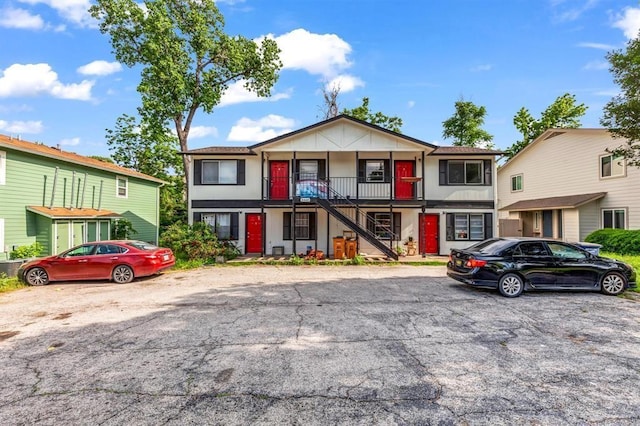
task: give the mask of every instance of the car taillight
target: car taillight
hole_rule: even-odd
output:
[[[482,267],[486,265],[487,261],[483,260],[473,259],[469,259],[465,264],[466,267],[471,268],[475,268]]]
[[[157,259],[158,257],[157,255],[153,254],[151,255],[145,255],[145,258],[150,259]]]

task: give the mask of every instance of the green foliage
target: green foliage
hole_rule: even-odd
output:
[[[579,128],[581,125],[580,118],[585,114],[588,107],[584,104],[576,105],[576,101],[575,96],[565,93],[557,98],[546,110],[542,112],[540,119],[535,119],[525,107],[521,108],[515,116],[513,122],[518,131],[523,135],[523,139],[516,142],[505,151],[509,160],[527,146],[548,129],[553,128]]]
[[[625,50],[618,50],[607,53],[607,59],[610,64],[610,70],[613,75],[613,81],[620,86],[619,94],[612,98],[604,107],[601,122],[614,136],[627,139],[625,143],[612,151],[615,155],[620,155],[629,160],[629,164],[640,167],[640,52],[640,33],[639,37],[629,40]]]
[[[455,107],[456,111],[452,117],[443,122],[443,131],[442,136],[446,139],[452,138],[454,146],[480,147],[490,149],[495,147],[492,142],[493,136],[481,128],[484,123],[486,112],[485,106],[477,106],[471,102],[461,99],[455,103]]]
[[[27,285],[21,282],[15,277],[8,278],[5,273],[0,273],[0,293],[14,290],[26,287]]]
[[[181,151],[188,151],[188,137],[197,110],[211,113],[231,84],[242,81],[245,88],[261,97],[269,96],[271,89],[277,80],[279,71],[282,66],[279,56],[280,51],[274,39],[266,36],[258,43],[242,36],[228,35],[224,32],[224,19],[213,0],[144,0],[144,5],[140,5],[136,0],[98,0],[89,9],[90,14],[98,21],[101,33],[109,35],[113,51],[117,60],[130,67],[141,67],[141,80],[137,88],[141,96],[142,106],[138,111],[143,121],[155,129],[166,129],[170,123],[174,125]],[[186,190],[188,183],[189,158],[183,155],[182,162]]]
[[[342,114],[382,127],[395,132],[399,133],[403,123],[401,118],[388,116],[380,112],[374,113],[369,110],[369,98],[365,96],[362,100],[362,105],[353,109],[343,109]]]
[[[300,265],[304,264],[304,258],[299,256],[295,254],[293,254],[290,258],[289,262],[293,265]]]
[[[132,223],[127,219],[121,218],[114,221],[111,230],[111,238],[116,240],[129,239],[133,237],[137,232],[133,227]]]
[[[88,157],[91,158],[104,162],[113,164],[114,162],[112,158],[98,155],[92,155]]]
[[[195,261],[200,260],[206,263],[213,263],[216,256],[223,256],[227,260],[233,259],[239,256],[240,251],[233,241],[219,240],[209,225],[203,222],[195,222],[192,226],[185,223],[178,223],[171,225],[161,234],[159,243],[161,246],[171,248],[177,259],[184,261]]]
[[[640,255],[640,230],[608,229],[600,229],[589,234],[585,239],[585,241],[602,245],[602,251],[611,252],[623,255]]]
[[[37,242],[32,243],[34,244],[23,246],[18,246],[15,250],[11,251],[9,255],[10,259],[26,259],[36,257],[42,253],[43,249],[42,245]]]
[[[357,253],[350,261],[350,263],[353,265],[363,265],[366,263],[366,259],[362,256],[358,254]]]

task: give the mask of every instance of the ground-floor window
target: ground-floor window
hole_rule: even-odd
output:
[[[218,238],[218,239],[225,240],[231,239],[231,213],[214,213],[210,214],[202,214],[202,221],[209,225]]]
[[[480,241],[493,236],[492,229],[492,213],[480,213],[476,214],[466,213],[447,213],[447,231],[446,233],[448,241]]]
[[[603,216],[602,218],[603,228],[626,229],[626,213],[624,209],[604,209],[602,212]]]
[[[377,238],[390,240],[388,239],[400,240],[401,228],[401,213],[377,212],[369,212],[367,215],[367,229],[371,232],[375,234]]]
[[[293,240],[292,227],[294,230],[296,240],[316,240],[316,212],[296,212],[294,219],[292,212],[285,212],[283,216],[283,240]]]

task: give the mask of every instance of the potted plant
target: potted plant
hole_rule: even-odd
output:
[[[415,241],[413,237],[409,236],[404,244],[405,245],[407,246],[407,255],[411,256],[416,254],[417,249]]]

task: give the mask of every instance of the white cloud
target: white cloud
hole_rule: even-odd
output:
[[[53,71],[48,64],[43,63],[39,64],[13,64],[4,70],[0,79],[0,97],[25,96],[37,96],[43,94],[48,94],[55,97],[64,99],[85,100],[91,100],[91,92],[94,82],[86,80],[76,84],[64,84],[59,81],[57,73]]]
[[[120,63],[116,62],[109,62],[102,60],[97,60],[90,63],[80,67],[76,70],[81,74],[86,75],[94,75],[103,76],[115,73],[121,71],[122,67]]]
[[[201,138],[209,136],[218,137],[218,132],[217,128],[209,126],[194,126],[190,128],[189,138]]]
[[[609,63],[605,61],[594,61],[587,63],[583,68],[583,69],[588,70],[605,70],[609,68]]]
[[[289,133],[295,125],[295,120],[277,115],[271,114],[257,120],[252,120],[248,118],[241,118],[231,129],[227,139],[228,141],[243,142],[262,142],[273,138],[283,134]]]
[[[240,103],[250,102],[277,101],[281,99],[288,99],[291,95],[291,91],[273,94],[271,97],[259,97],[253,92],[249,92],[244,86],[246,81],[242,80],[230,85],[223,95],[218,106],[225,106]]]
[[[90,0],[18,0],[23,3],[33,5],[43,4],[48,6],[53,9],[64,19],[82,27],[97,27],[97,22],[92,18],[88,12],[89,7],[91,6]]]
[[[39,133],[43,130],[43,126],[41,121],[18,121],[8,122],[0,119],[0,130],[10,133],[23,134],[21,133],[34,134]]]
[[[617,89],[612,89],[608,90],[603,90],[594,92],[594,95],[598,96],[613,97],[618,96],[620,93],[621,92]]]
[[[294,70],[305,70],[311,74],[324,76],[327,80],[335,77],[343,70],[353,66],[347,57],[352,51],[351,46],[335,34],[315,34],[303,29],[297,29],[275,38],[272,34],[266,36],[274,39],[281,50],[280,58],[283,64],[283,70],[289,69]]]
[[[489,64],[482,64],[471,68],[471,71],[474,72],[483,72],[490,71],[493,67],[493,65]]]
[[[36,30],[43,29],[45,26],[44,22],[39,15],[32,15],[29,11],[22,9],[17,9],[9,7],[0,10],[0,27],[22,29],[27,29]]]
[[[595,7],[600,0],[589,0],[577,2],[578,4],[574,2],[568,2],[556,0],[550,2],[553,9],[553,18],[556,23],[569,22],[578,20],[584,13]]]
[[[340,93],[345,93],[353,91],[357,87],[364,87],[365,83],[360,79],[356,77],[346,74],[340,75],[334,78],[325,85],[326,90],[330,91],[334,88],[338,88]]]
[[[618,14],[614,23],[613,22],[613,27],[623,30],[625,36],[629,39],[635,38],[639,36],[640,26],[640,8],[626,7],[622,15]]]
[[[412,100],[410,100],[407,105],[409,109],[413,108],[415,106],[416,102]]]
[[[579,43],[578,45],[579,47],[592,48],[596,49],[609,51],[617,48],[616,47],[616,46],[606,44],[598,43],[585,42],[583,43]]]
[[[73,138],[63,139],[60,141],[60,145],[65,146],[76,146],[80,144],[80,139],[79,137],[75,137]]]

